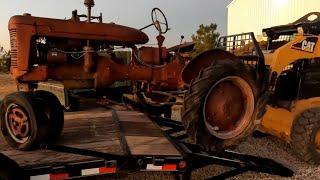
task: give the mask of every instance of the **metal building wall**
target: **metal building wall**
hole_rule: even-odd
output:
[[[287,24],[293,22],[309,12],[320,12],[320,0],[233,0],[227,8],[228,10],[228,35],[253,31],[260,39],[262,33],[262,29],[265,28],[278,25]]]

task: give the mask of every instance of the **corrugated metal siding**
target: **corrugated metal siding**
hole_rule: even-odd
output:
[[[287,24],[293,22],[309,12],[320,12],[320,0],[234,0],[228,7],[228,35],[252,31],[257,35],[261,35],[262,28],[265,28],[278,25]]]

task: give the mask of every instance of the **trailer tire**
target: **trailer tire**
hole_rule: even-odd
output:
[[[314,109],[309,109],[301,113],[299,117],[293,122],[293,124],[291,132],[291,145],[292,145],[295,152],[300,158],[307,162],[311,164],[320,164],[320,108],[312,108]]]
[[[185,94],[184,105],[182,112],[182,124],[184,125],[186,132],[190,137],[192,142],[197,144],[208,150],[221,150],[235,147],[246,137],[253,132],[256,124],[253,116],[256,114],[255,107],[258,96],[258,89],[256,86],[256,77],[252,77],[253,75],[248,66],[239,61],[233,60],[225,60],[223,61],[215,61],[212,65],[201,70],[197,78],[193,79],[190,85],[189,91]],[[214,89],[216,84],[221,80],[230,77],[235,77],[240,79],[247,84],[248,90],[248,94],[251,94],[251,103],[253,100],[253,110],[250,108],[249,120],[237,134],[228,139],[218,137],[212,134],[212,130],[208,128],[204,110],[206,107],[205,102],[208,95],[212,93],[211,89]],[[246,102],[247,100],[242,101]]]
[[[36,110],[40,108],[35,102],[33,93],[29,92],[14,92],[14,93],[7,95],[3,100],[0,111],[1,125],[1,131],[4,138],[9,145],[20,150],[29,150],[34,148],[42,140],[45,135],[45,123],[41,121],[44,115],[40,112]]]
[[[42,110],[45,114],[47,119],[46,118],[48,129],[45,141],[49,142],[53,142],[58,139],[63,129],[64,123],[64,110],[58,98],[53,94],[49,92],[41,90],[34,92],[35,97],[38,98],[38,103],[41,104]]]

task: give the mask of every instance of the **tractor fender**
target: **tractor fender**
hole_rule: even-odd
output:
[[[190,84],[192,80],[196,78],[201,70],[211,65],[214,61],[221,60],[226,60],[226,59],[230,60],[234,60],[238,59],[237,56],[236,56],[229,52],[221,49],[213,49],[204,52],[200,54],[191,60],[184,68],[182,72],[182,78],[185,84]]]

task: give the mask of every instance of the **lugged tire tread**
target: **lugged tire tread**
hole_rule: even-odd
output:
[[[182,123],[185,128],[187,133],[192,141],[197,144],[208,150],[216,150],[230,148],[240,143],[244,139],[241,137],[227,141],[222,141],[219,139],[210,135],[205,128],[202,118],[202,104],[206,95],[208,91],[214,83],[229,74],[239,75],[245,78],[251,86],[255,96],[257,98],[258,94],[258,90],[256,87],[256,77],[252,77],[252,73],[249,67],[239,61],[229,60],[219,61],[214,62],[211,66],[207,67],[200,71],[198,76],[192,81],[190,85],[189,90],[185,95],[184,104],[182,114]],[[253,130],[254,122],[252,122],[244,133],[240,135],[244,137]]]
[[[291,143],[296,154],[302,159],[307,162],[311,164],[320,164],[320,154],[319,150],[317,151],[315,144],[314,138],[316,134],[320,129],[320,108],[313,108],[301,113],[299,117],[295,120],[292,127],[291,136]]]

